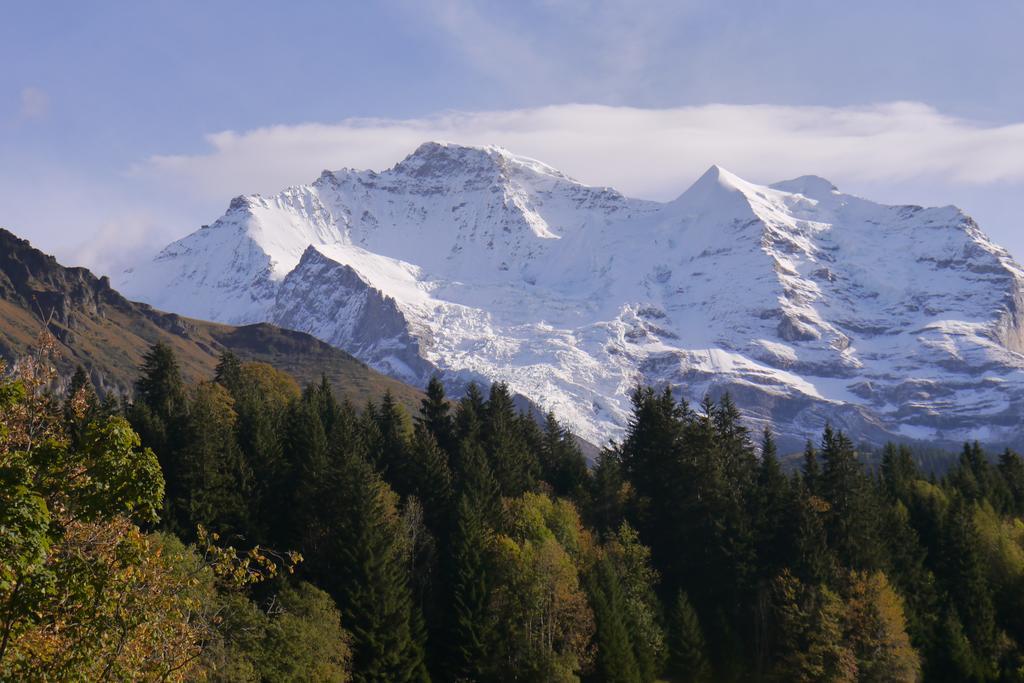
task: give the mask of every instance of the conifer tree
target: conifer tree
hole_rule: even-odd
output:
[[[488,557],[491,534],[483,517],[470,498],[464,495],[460,498],[457,508],[457,519],[452,541],[451,565],[451,587],[452,591],[448,665],[448,671],[453,679],[488,680],[493,673],[490,657],[494,649],[495,630],[491,610],[491,576]]]
[[[214,381],[223,386],[234,395],[240,390],[242,382],[242,364],[240,360],[234,353],[229,350],[225,350],[220,356],[215,371]]]
[[[455,444],[454,424],[449,403],[446,398],[444,386],[436,375],[431,377],[426,389],[426,395],[421,401],[420,415],[416,419],[418,424],[422,424],[432,436],[449,458],[454,454]]]
[[[540,447],[541,478],[552,486],[555,495],[578,498],[585,489],[588,482],[588,474],[586,462],[574,437],[559,424],[553,413],[549,412],[546,417]]]
[[[485,402],[477,384],[473,382],[468,385],[465,396],[460,399],[456,411],[454,423],[456,438],[461,441],[471,437],[479,440],[485,413]]]
[[[336,424],[340,418],[341,407],[334,395],[333,390],[325,374],[321,374],[321,380],[312,391],[326,437],[330,440],[333,434]]]
[[[599,453],[592,473],[588,515],[592,524],[602,533],[615,529],[625,520],[628,488],[623,472],[620,450],[609,446]]]
[[[940,621],[936,643],[931,653],[926,671],[927,680],[948,683],[980,682],[985,680],[984,672],[976,660],[972,646],[965,634],[963,626],[955,607],[948,606]]]
[[[407,542],[398,513],[396,496],[367,462],[356,456],[348,456],[342,461],[338,470],[331,475],[329,484],[333,494],[323,500],[324,514],[330,517],[333,532],[322,549],[311,560],[322,585],[327,586],[343,612],[342,622],[352,635],[353,677],[355,681],[423,681],[429,679],[424,662],[424,644],[417,634],[419,623],[410,586]]]
[[[172,349],[162,342],[158,342],[145,354],[136,385],[136,399],[128,413],[130,423],[145,444],[156,453],[165,481],[164,519],[171,519],[172,515],[169,509],[170,501],[181,498],[183,488],[181,465],[179,458],[183,423],[187,404],[184,385],[178,364]]]
[[[137,396],[155,415],[166,423],[184,412],[186,402],[184,385],[176,358],[172,349],[163,342],[157,342],[145,355],[139,378],[136,383]]]
[[[503,496],[516,497],[535,486],[536,469],[518,426],[516,412],[507,385],[499,382],[492,385],[484,414],[483,433],[484,437],[483,442],[490,466],[499,485]]]
[[[753,519],[758,573],[763,579],[775,575],[790,563],[792,552],[791,523],[792,495],[789,482],[782,470],[778,460],[776,444],[770,428],[765,428],[763,435],[760,462],[758,468],[755,495],[750,498],[756,503],[750,514]]]
[[[249,514],[249,495],[251,491],[252,475],[237,445],[235,434],[235,414],[232,397],[221,384],[206,382],[195,386],[191,392],[187,414],[181,424],[182,435],[178,458],[180,485],[176,497],[169,500],[173,517],[167,521],[173,523],[174,530],[185,538],[191,537],[198,524],[215,531],[224,537],[247,537],[252,526]]]
[[[641,677],[630,636],[627,615],[626,599],[620,586],[620,579],[612,562],[605,557],[597,561],[588,578],[587,584],[590,601],[594,614],[596,627],[595,642],[597,650],[593,673],[594,679],[605,683],[641,683]]]
[[[1006,485],[1011,512],[1019,516],[1024,516],[1024,461],[1020,456],[1009,449],[1005,449],[1000,457],[998,468],[1000,474]]]
[[[824,463],[820,480],[820,494],[830,505],[827,517],[829,545],[844,566],[859,569],[878,569],[882,563],[880,550],[882,546],[878,533],[877,503],[874,499],[874,493],[860,463],[852,443],[844,433],[834,431],[827,425],[822,436],[821,457]]]
[[[819,484],[820,472],[820,466],[816,449],[809,438],[805,445],[803,455],[802,474],[804,485],[809,493],[815,493]]]
[[[665,635],[662,623],[662,610],[655,591],[660,577],[650,564],[651,550],[642,544],[636,531],[625,522],[610,537],[606,546],[607,558],[614,564],[616,580],[623,595],[623,618],[631,641],[640,680],[646,683],[656,680],[663,666],[665,657]]]
[[[700,683],[710,680],[711,672],[704,635],[696,612],[693,608],[686,593],[681,591],[677,595],[672,608],[668,633],[668,663],[667,670],[672,680],[681,683]]]
[[[283,476],[279,482],[275,498],[285,504],[284,510],[277,510],[279,521],[275,528],[275,544],[279,547],[285,547],[296,538],[304,539],[302,547],[308,552],[319,542],[325,531],[318,520],[318,512],[322,503],[325,478],[329,470],[326,436],[317,407],[308,395],[292,404],[285,420],[282,456],[284,461]]]
[[[920,478],[920,473],[909,448],[904,445],[897,446],[890,443],[884,447],[880,470],[882,481],[887,494],[894,500],[906,500],[909,494],[910,487],[914,481]]]
[[[459,444],[459,455],[456,461],[455,477],[457,495],[467,498],[467,503],[479,511],[486,523],[495,528],[500,527],[502,517],[501,492],[498,483],[491,470],[482,447],[474,438],[466,438]]]
[[[971,505],[964,499],[958,496],[951,505],[943,525],[943,572],[946,589],[952,598],[978,662],[991,662],[996,649],[996,634],[995,611],[992,598],[992,589],[986,577],[984,562],[977,533],[973,522]]]
[[[395,399],[389,389],[384,396],[375,417],[379,435],[378,448],[374,461],[388,483],[403,497],[412,493],[414,485],[413,476],[410,470],[410,444],[412,433],[412,424],[407,412]]]
[[[793,569],[800,579],[811,584],[818,584],[831,577],[835,571],[835,559],[828,545],[826,522],[831,507],[828,502],[810,492],[805,484],[806,480],[801,478],[796,481],[793,502],[794,507],[796,560]]]
[[[856,658],[844,637],[845,607],[838,595],[826,587],[818,587],[805,584],[785,570],[773,583],[772,603],[775,620],[776,657],[772,667],[772,680],[808,683],[823,681],[856,681]]]
[[[445,527],[450,518],[453,495],[453,476],[449,466],[447,454],[441,449],[430,430],[422,423],[418,423],[415,428],[411,451],[412,493],[422,501],[426,511],[427,525],[436,536],[446,532]]]

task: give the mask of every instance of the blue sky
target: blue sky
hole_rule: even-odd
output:
[[[1024,50],[1019,49],[1024,6],[1019,0],[964,2],[589,2],[566,0],[507,2],[420,1],[260,3],[250,2],[81,2],[7,3],[0,10],[0,223],[71,262],[113,272],[143,254],[216,218],[235,193],[273,190],[313,179],[323,167],[389,166],[427,137],[500,144],[553,164],[589,183],[614,185],[631,195],[666,199],[680,192],[713,162],[756,182],[769,182],[804,173],[824,174],[843,189],[891,203],[960,204],[999,242],[1024,257],[1018,207],[1024,195]]]

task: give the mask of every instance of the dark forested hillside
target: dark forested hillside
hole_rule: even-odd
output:
[[[306,335],[263,324],[235,327],[195,320],[164,312],[128,300],[111,288],[107,278],[97,278],[85,268],[67,268],[11,233],[0,228],[0,356],[10,363],[30,350],[44,324],[57,340],[56,366],[67,376],[82,365],[101,394],[111,393],[118,396],[132,390],[136,372],[148,348],[159,341],[173,348],[185,379],[195,382],[211,374],[222,351],[229,350],[247,360],[269,362],[304,383],[316,380],[324,373],[339,393],[359,403],[369,399],[379,400],[387,390],[408,407],[416,406],[422,394],[418,390],[377,373],[348,354]]]
[[[848,437],[826,426],[792,475],[781,468],[771,432],[752,437],[728,397],[689,407],[669,393],[638,387],[627,437],[588,466],[574,438],[551,416],[541,425],[519,412],[501,383],[452,403],[436,380],[412,414],[391,393],[362,406],[341,398],[327,380],[299,385],[281,370],[225,352],[207,378],[189,383],[171,346],[157,343],[143,357],[132,403],[100,402],[80,371],[57,399],[39,379],[45,360],[24,364],[2,384],[0,627],[0,678],[34,669],[87,678],[105,670],[125,679],[444,681],[1018,681],[1024,672],[1024,462],[1008,450],[993,463],[978,445],[968,445],[943,479],[923,475],[907,448],[886,447],[879,466],[868,470]],[[60,646],[73,636],[85,643],[72,658]],[[172,642],[184,658],[153,647]]]

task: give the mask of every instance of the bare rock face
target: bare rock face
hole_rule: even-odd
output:
[[[435,369],[420,356],[418,340],[410,334],[408,322],[393,298],[386,296],[371,286],[351,267],[329,259],[311,246],[304,253],[297,266],[281,282],[269,320],[281,327],[309,333],[332,345],[346,350],[370,365],[406,382],[422,385]]]
[[[169,246],[152,262],[124,275],[121,290],[151,304],[188,315],[238,324],[267,321],[311,333],[395,377],[421,384],[437,370],[453,381],[500,380],[557,415],[592,443],[621,435],[629,414],[629,392],[638,383],[671,384],[690,400],[729,391],[756,427],[769,422],[791,446],[818,432],[827,420],[875,443],[889,438],[1014,443],[1022,438],[1018,420],[1024,399],[1024,271],[967,216],[954,207],[885,206],[842,193],[826,180],[811,175],[769,186],[756,185],[714,166],[678,198],[666,204],[630,199],[611,189],[583,185],[545,164],[498,149],[427,143],[394,167],[382,172],[342,170],[273,196],[237,197],[217,222]]]

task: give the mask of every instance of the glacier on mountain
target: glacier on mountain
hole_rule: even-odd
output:
[[[972,219],[954,207],[883,206],[842,192],[814,175],[762,187],[714,166],[673,202],[632,200],[609,188],[587,186],[540,162],[494,148],[431,142],[387,171],[326,171],[315,181],[274,195],[237,197],[218,221],[168,246],[152,261],[125,273],[119,286],[127,295],[180,314],[236,324],[264,321],[311,333],[395,377],[422,386],[434,371],[455,382],[500,380],[554,413],[581,436],[596,443],[621,435],[630,411],[629,393],[639,382],[672,385],[691,401],[728,390],[755,426],[769,422],[790,446],[816,434],[827,421],[871,442],[894,438],[1009,443],[1021,440],[1018,417],[1024,396],[1023,272],[1006,251],[989,241]]]

